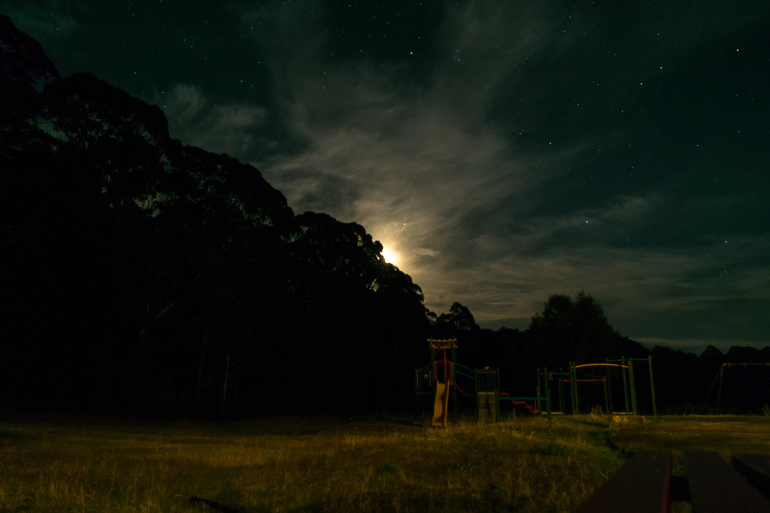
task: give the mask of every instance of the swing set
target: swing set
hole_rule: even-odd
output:
[[[766,409],[770,400],[770,362],[758,363],[722,363],[713,381],[704,405],[707,403],[717,383],[717,398],[715,410],[716,414],[722,414],[722,402],[724,387],[727,382],[728,389],[724,395],[731,400],[733,410],[745,407],[747,413],[762,407],[763,402]],[[767,367],[766,378],[765,373],[754,371],[752,375],[752,368]],[[745,400],[742,405],[740,399],[741,394]],[[742,368],[742,372],[733,370]],[[727,379],[724,378],[727,373]]]
[[[590,363],[577,365],[575,361],[569,363],[569,372],[564,372],[562,368],[557,372],[549,372],[547,368],[537,369],[537,379],[536,396],[545,396],[545,406],[547,413],[551,414],[551,384],[556,381],[558,393],[558,411],[552,413],[562,414],[566,412],[564,384],[568,383],[572,414],[580,414],[579,408],[578,383],[602,383],[604,391],[605,412],[612,414],[638,414],[637,395],[633,361],[648,361],[650,380],[650,391],[654,416],[657,416],[652,365],[652,356],[647,358],[627,358],[623,357],[614,360],[608,359],[603,363]],[[624,411],[615,411],[613,402],[612,385],[612,370],[619,370],[622,378],[624,403]],[[599,375],[594,371],[598,368],[605,368],[604,375]],[[538,399],[536,408],[541,409],[543,403]],[[595,369],[590,373],[586,372],[588,368]],[[578,377],[579,372],[584,377]]]

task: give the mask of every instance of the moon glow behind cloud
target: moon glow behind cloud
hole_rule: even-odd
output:
[[[599,299],[616,330],[642,343],[700,350],[710,343],[725,350],[732,345],[766,345],[770,331],[770,202],[766,164],[770,158],[770,98],[767,61],[768,3],[755,0],[736,4],[703,0],[695,11],[689,3],[581,4],[559,0],[548,2],[423,2],[416,5],[315,2],[260,3],[232,0],[221,5],[190,0],[183,11],[173,13],[169,2],[149,2],[134,16],[116,16],[110,2],[0,1],[0,10],[39,40],[63,75],[85,70],[165,110],[173,138],[253,164],[284,195],[295,212],[324,212],[343,222],[355,222],[392,248],[382,252],[386,261],[402,267],[424,291],[426,307],[441,314],[456,300],[469,307],[480,326],[525,328],[550,294],[574,294],[581,289]]]
[[[398,265],[398,255],[394,252],[386,248],[382,250],[382,254],[386,262],[387,262],[394,265]]]

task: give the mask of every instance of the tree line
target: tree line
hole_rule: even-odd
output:
[[[383,398],[386,408],[410,392],[410,366],[430,328],[421,290],[410,277],[382,259],[382,247],[357,223],[342,223],[327,215],[311,212],[295,216],[282,194],[267,183],[258,170],[225,155],[213,154],[170,138],[164,112],[84,72],[62,79],[40,45],[2,16],[0,23],[2,113],[0,117],[3,215],[2,337],[7,343],[0,373],[2,401],[8,407],[68,408],[157,413],[356,410],[368,406],[372,395]]]
[[[409,276],[382,258],[382,246],[357,223],[343,223],[323,213],[294,214],[282,193],[271,186],[254,167],[171,139],[164,112],[85,72],[62,78],[37,41],[17,29],[6,16],[0,16],[0,191],[4,265],[0,280],[0,335],[4,348],[0,364],[0,408],[171,416],[349,412],[409,410],[414,403],[414,369],[428,360],[427,337],[459,337],[466,365],[498,365],[516,387],[532,386],[534,367],[587,358],[640,354],[648,350],[616,333],[591,295],[552,296],[527,330],[480,330],[468,308],[456,302],[447,314],[436,315],[425,307],[422,291]],[[672,361],[689,358],[661,347],[652,351]],[[686,390],[674,399],[689,401]],[[712,349],[706,358],[718,359]]]

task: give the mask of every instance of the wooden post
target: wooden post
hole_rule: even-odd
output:
[[[720,407],[723,382],[723,377],[725,365],[724,363],[720,369],[719,378],[719,386],[718,391],[717,404],[716,408],[717,414],[721,413]]]
[[[499,399],[500,395],[500,377],[499,368],[497,368],[496,381],[497,381],[495,393],[496,420],[496,422],[500,420],[501,416],[500,415],[500,403]]]
[[[450,345],[452,345],[452,371],[451,369],[453,400],[453,418],[456,418],[457,414],[458,402],[457,395],[456,374],[456,353],[457,343],[456,341]]]
[[[432,388],[434,378],[436,378],[435,373],[435,349],[433,346],[429,346],[431,347],[430,354],[430,375],[429,384]]]
[[[626,365],[625,358],[621,356],[621,366],[620,368],[623,380],[624,401],[625,411],[627,415],[629,412],[628,389],[627,385],[626,372]]]
[[[648,357],[650,377],[651,392],[653,409],[653,416],[657,416],[655,393],[653,375],[652,364],[651,359],[651,355]]]
[[[577,381],[576,362],[570,362],[571,383],[572,414],[575,415],[579,414],[579,406],[577,392]]]
[[[543,374],[545,387],[545,395],[547,414],[548,419],[551,420],[551,407],[550,392],[548,384],[549,378],[548,380],[548,375],[547,368],[543,367]]]
[[[614,408],[612,398],[611,378],[610,373],[609,367],[607,367],[607,371],[605,381],[605,401],[607,405],[608,410],[608,414],[612,414]],[[606,362],[609,363],[609,359],[607,357]]]
[[[197,408],[199,403],[200,393],[202,386],[201,382],[205,351],[208,329],[206,329],[203,334],[201,347],[200,351],[198,373],[196,385],[195,406]]]
[[[637,400],[635,386],[634,370],[633,365],[633,361],[630,357],[628,361],[629,383],[630,392],[631,398],[632,412],[634,415],[638,415],[637,406]]]
[[[226,359],[226,364],[225,377],[223,387],[221,407],[221,413],[224,413],[225,409],[227,389],[229,375],[230,357],[230,353],[228,353]]]
[[[609,400],[608,387],[608,380],[606,377],[603,383],[604,387],[605,399],[605,406],[608,415],[612,415],[612,404],[610,398]]]

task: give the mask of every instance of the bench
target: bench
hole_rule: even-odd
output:
[[[577,513],[669,513],[672,501],[690,501],[694,513],[736,513],[743,512],[770,513],[770,456],[755,454],[732,454],[732,467],[717,453],[705,451],[685,452],[686,477],[676,477],[671,474],[671,454],[660,451],[644,451],[638,453],[622,467],[586,501],[577,508]]]

